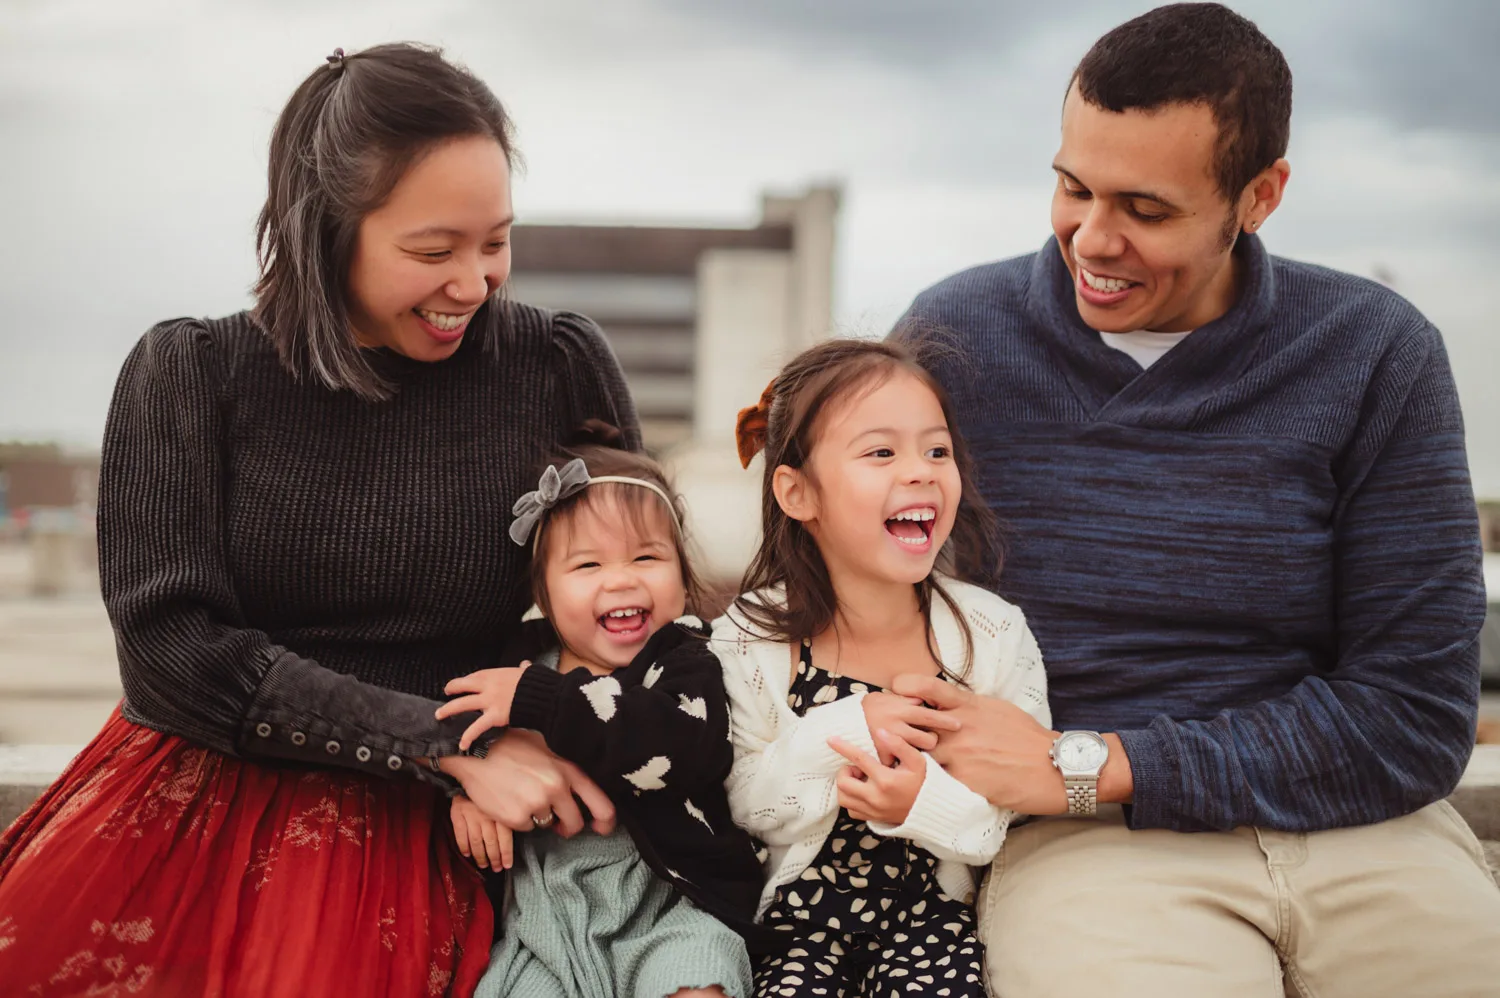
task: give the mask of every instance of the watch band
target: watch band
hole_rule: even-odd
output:
[[[1065,777],[1065,788],[1068,804],[1068,815],[1095,816],[1097,812],[1097,791],[1098,777]]]

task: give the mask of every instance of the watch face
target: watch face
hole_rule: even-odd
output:
[[[1057,741],[1055,748],[1056,761],[1064,771],[1091,772],[1103,764],[1107,755],[1107,748],[1102,742],[1089,734],[1077,733],[1067,733]]]

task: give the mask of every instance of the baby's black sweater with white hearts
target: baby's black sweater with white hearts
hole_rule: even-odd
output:
[[[605,790],[617,808],[618,818],[653,871],[694,903],[745,935],[753,950],[770,943],[753,918],[764,882],[753,839],[732,821],[724,783],[733,760],[726,695],[719,662],[707,645],[707,629],[693,617],[659,629],[629,665],[601,677],[581,668],[563,674],[544,667],[529,668],[518,685],[511,710],[511,726],[540,731],[552,751],[578,765]],[[502,664],[516,666],[558,646],[557,634],[546,621],[529,621],[508,648]]]

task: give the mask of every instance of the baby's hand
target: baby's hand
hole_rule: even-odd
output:
[[[508,726],[515,692],[522,675],[531,664],[527,662],[518,667],[481,670],[451,681],[445,687],[444,693],[451,696],[460,693],[470,694],[443,704],[434,714],[439,720],[462,713],[477,711],[482,715],[465,730],[460,742],[460,751],[466,751],[478,737],[490,729]]]
[[[895,765],[890,767],[837,737],[829,739],[829,745],[852,763],[841,770],[837,778],[838,802],[855,820],[872,821],[897,826],[905,822],[924,782],[926,760],[916,748],[882,728],[874,733],[877,749],[894,757]]]
[[[864,697],[862,704],[869,730],[873,732],[884,729],[900,740],[922,751],[930,751],[939,743],[935,731],[956,731],[960,726],[958,719],[950,714],[927,707],[920,699],[883,692],[871,692]],[[895,757],[877,743],[879,759],[883,767],[890,767]]]
[[[470,858],[480,867],[497,871],[510,869],[513,865],[513,832],[487,816],[479,807],[466,797],[458,796],[451,800],[451,817],[456,841],[462,854]]]

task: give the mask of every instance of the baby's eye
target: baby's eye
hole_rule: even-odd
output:
[[[951,449],[946,446],[937,446],[929,449],[929,457],[936,460],[940,460],[948,458],[951,454]]]
[[[894,457],[894,450],[890,448],[878,448],[869,452],[868,456],[884,459],[888,459]]]
[[[650,562],[659,560],[657,556],[653,554],[642,554],[634,560],[638,562]]]
[[[586,570],[600,567],[599,562],[587,562],[576,565],[574,570]]]

